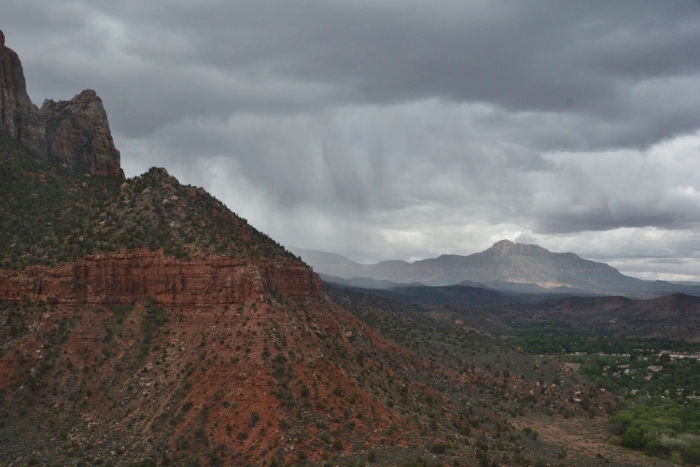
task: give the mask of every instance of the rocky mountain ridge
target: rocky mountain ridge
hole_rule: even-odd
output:
[[[676,292],[694,294],[700,294],[700,287],[657,281],[646,281],[626,276],[607,264],[584,259],[573,253],[555,253],[538,246],[515,243],[508,240],[501,240],[485,251],[466,256],[458,255],[447,255],[408,263],[404,261],[386,261],[375,264],[359,264],[339,255],[295,248],[291,251],[309,263],[319,273],[344,279],[364,278],[399,283],[420,283],[430,286],[443,286],[468,283],[498,290],[537,293],[551,292],[556,293],[622,295],[641,298],[664,295]]]
[[[5,45],[5,35],[0,30],[0,129],[7,132],[18,141],[30,148],[38,155],[49,159],[79,172],[106,178],[124,179],[125,177],[120,165],[120,154],[114,144],[103,103],[94,90],[84,90],[69,101],[55,101],[47,99],[40,108],[33,104],[27,93],[23,67],[17,54]]]

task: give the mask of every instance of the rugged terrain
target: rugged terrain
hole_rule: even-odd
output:
[[[371,264],[360,264],[336,254],[304,249],[291,249],[318,272],[341,280],[364,278],[403,284],[418,283],[431,286],[443,286],[460,284],[492,289],[504,292],[529,293],[535,294],[622,295],[637,298],[647,298],[675,293],[700,294],[700,287],[688,284],[676,284],[660,281],[646,281],[626,276],[607,264],[584,259],[573,253],[554,253],[536,245],[521,244],[503,240],[484,251],[467,256],[448,255],[412,262],[394,260]],[[377,284],[371,288],[380,288]]]
[[[434,317],[453,322],[458,321],[487,332],[504,332],[514,327],[553,324],[561,325],[573,330],[589,331],[635,338],[651,339],[662,338],[694,343],[700,341],[700,297],[678,293],[660,297],[636,300],[619,296],[579,296],[561,295],[506,292],[477,287],[459,285],[438,287],[420,286],[405,286],[379,289],[342,286],[332,282],[333,287],[341,288],[374,297],[376,301],[381,302],[380,297],[427,308]]]
[[[9,170],[3,171],[2,250],[0,277],[0,366],[4,377],[1,384],[0,460],[66,466],[83,463],[229,464],[346,462],[372,459],[384,463],[407,463],[430,456],[472,464],[481,459],[557,458],[560,448],[538,442],[529,448],[508,418],[520,411],[520,400],[527,397],[534,411],[547,406],[567,414],[587,413],[570,399],[584,391],[595,401],[602,395],[561,369],[557,388],[539,394],[538,382],[524,376],[530,357],[521,354],[522,374],[505,375],[477,365],[466,349],[480,341],[475,333],[460,336],[467,347],[447,359],[418,352],[387,329],[383,335],[326,295],[317,276],[305,264],[231,212],[203,190],[182,185],[160,168],[124,182],[84,176],[39,157],[4,135],[0,154]],[[602,404],[587,416],[605,417],[608,413]],[[490,405],[503,397],[498,409]]]
[[[538,434],[534,427],[578,422],[600,426],[615,409],[615,399],[553,359],[530,356],[460,322],[453,325],[402,302],[383,299],[381,307],[361,294],[326,288],[308,265],[247,223],[201,188],[183,185],[163,169],[153,169],[138,177],[124,180],[101,102],[93,91],[85,91],[69,102],[45,103],[39,111],[28,98],[20,61],[0,37],[0,72],[2,123],[0,130],[0,426],[0,465],[355,465],[369,462],[384,465],[516,465],[565,463],[570,465],[645,464],[642,456],[595,441],[593,450],[573,448],[572,438],[584,442],[594,439],[582,430],[563,440]]]
[[[580,329],[593,330],[638,338],[664,338],[675,339],[691,342],[700,342],[700,297],[681,294],[674,294],[667,296],[642,300],[631,300],[624,297],[571,297],[546,300],[541,302],[501,308],[496,312],[505,319],[514,320],[522,323],[543,322],[552,322],[568,324]]]

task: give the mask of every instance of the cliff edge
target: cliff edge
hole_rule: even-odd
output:
[[[93,90],[84,90],[69,101],[60,101],[46,100],[40,109],[31,102],[26,90],[26,83],[21,62],[17,54],[5,45],[5,35],[0,30],[0,128],[39,155],[76,171],[100,177],[115,179],[125,179],[124,173],[120,165],[120,153],[115,147],[104,107],[102,101]]]

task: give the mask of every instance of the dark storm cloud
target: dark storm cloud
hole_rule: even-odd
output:
[[[94,88],[104,100],[127,175],[135,175],[153,165],[164,165],[184,182],[205,186],[257,226],[282,242],[355,254],[358,259],[425,256],[477,251],[502,238],[527,238],[556,250],[580,251],[602,258],[613,258],[638,270],[645,262],[624,255],[636,245],[648,251],[659,241],[668,247],[658,257],[685,259],[683,275],[700,263],[688,240],[700,225],[700,46],[700,7],[695,1],[491,1],[430,3],[414,1],[243,1],[127,0],[104,2],[31,0],[20,2],[0,0],[0,27],[23,60],[32,98],[40,105],[43,98],[68,99],[84,88]]]
[[[87,77],[105,80],[113,97],[133,95],[124,108],[144,114],[138,126],[122,122],[130,134],[149,122],[166,123],[193,115],[223,115],[229,112],[275,112],[300,110],[341,103],[398,103],[436,97],[456,102],[485,102],[514,111],[539,111],[588,114],[605,121],[632,120],[635,128],[602,137],[601,144],[648,144],[664,136],[652,130],[669,119],[664,110],[634,94],[635,89],[653,80],[668,80],[700,74],[700,9],[692,2],[579,2],[446,2],[436,5],[414,2],[149,2],[145,5],[127,1],[100,5],[77,2],[39,9],[40,1],[14,8],[14,14],[30,16],[39,39],[62,28],[66,33],[65,45],[100,55],[100,48],[118,47],[125,61],[106,76]],[[675,101],[671,124],[660,125],[666,135],[694,130],[698,126],[697,97]],[[137,81],[146,88],[141,94],[130,85]],[[159,116],[147,111],[165,105]],[[93,41],[96,35],[107,44]]]
[[[634,90],[660,79],[666,87],[675,85],[665,81],[700,73],[700,49],[693,45],[700,42],[700,15],[695,4],[635,4],[634,8],[623,2],[597,2],[585,6],[578,2],[532,2],[450,5],[441,8],[418,3],[405,5],[373,3],[346,4],[306,2],[306,8],[294,3],[232,14],[226,6],[212,10],[220,20],[209,23],[215,35],[202,37],[195,49],[209,51],[202,58],[212,64],[226,64],[332,86],[336,91],[333,97],[344,102],[377,103],[397,103],[435,97],[457,102],[485,102],[511,110],[584,113],[609,122],[623,119],[635,121],[638,130],[606,137],[600,144],[647,144],[659,140],[659,131],[650,131],[669,118],[653,101],[647,107]],[[662,125],[667,132],[683,132],[697,128],[699,119],[696,111],[698,100],[675,102],[674,127]],[[256,31],[251,33],[249,24],[256,24]]]

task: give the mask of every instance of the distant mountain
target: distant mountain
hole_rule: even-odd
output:
[[[350,269],[360,267],[361,265],[339,254],[309,249],[298,248],[294,247],[287,248],[294,254],[300,257],[309,265],[321,272],[327,269],[334,269],[341,270],[344,268]],[[348,276],[345,274],[339,274],[338,277],[351,279],[352,275]]]
[[[469,281],[478,283],[498,290],[516,292],[622,295],[639,298],[646,298],[677,293],[700,295],[700,287],[695,285],[677,284],[661,281],[646,281],[626,276],[607,264],[583,259],[573,253],[555,253],[535,245],[515,243],[504,239],[485,251],[467,256],[447,255],[411,263],[403,261],[386,261],[375,264],[359,264],[339,255],[311,250],[291,249],[318,272],[346,279],[359,277],[403,283],[421,283],[434,286],[452,285]]]
[[[350,279],[345,279],[323,274],[318,274],[324,282],[343,287],[365,289],[371,290],[376,289],[386,289],[408,287],[413,286],[418,287],[423,286],[423,284],[417,283],[407,284],[384,280],[379,280],[363,277],[358,277]]]
[[[569,296],[576,295],[600,295],[600,294],[585,290],[564,286],[550,288],[546,288],[534,283],[527,283],[500,281],[486,281],[482,286],[503,292],[515,294],[558,295],[565,295]],[[459,284],[469,284],[468,280]]]

